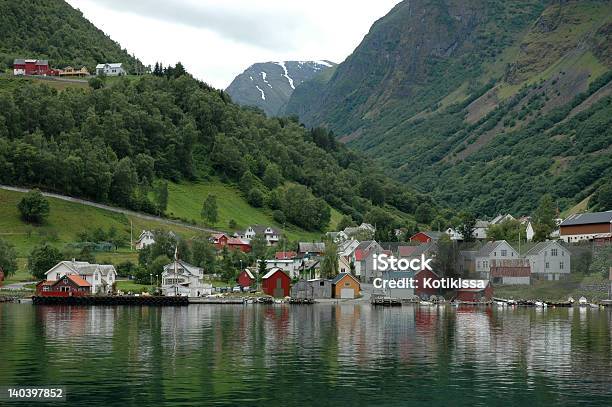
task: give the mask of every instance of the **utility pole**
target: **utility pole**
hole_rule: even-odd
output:
[[[133,222],[131,218],[130,220],[130,248],[132,252],[133,250]]]

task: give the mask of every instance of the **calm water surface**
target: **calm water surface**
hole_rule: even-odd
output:
[[[598,309],[488,309],[437,307],[372,308],[368,305],[316,305],[312,306],[258,305],[196,305],[172,308],[134,307],[57,307],[11,304],[0,304],[0,385],[62,385],[67,387],[68,402],[57,405],[91,406],[132,405],[145,406],[254,405],[277,406],[309,405],[446,406],[530,406],[579,405],[612,406],[612,312]]]

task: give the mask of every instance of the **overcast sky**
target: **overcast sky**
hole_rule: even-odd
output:
[[[85,17],[145,63],[153,65],[157,60],[170,65],[180,60],[193,75],[219,88],[226,88],[233,78],[255,62],[290,60],[317,60],[326,59],[338,63],[344,60],[360,42],[374,21],[386,14],[400,0],[164,0],[67,0],[72,6],[81,10]]]

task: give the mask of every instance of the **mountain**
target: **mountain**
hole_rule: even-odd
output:
[[[227,93],[197,80],[178,64],[152,74],[97,79],[86,83],[0,75],[0,184],[36,188],[149,213],[168,216],[199,224],[227,222],[219,228],[245,227],[247,222],[269,222],[277,226],[284,225],[296,236],[318,236],[341,219],[344,225],[364,221],[377,225],[380,237],[387,239],[395,227],[416,228],[416,221],[427,223],[437,216],[447,220],[454,214],[440,208],[428,195],[418,193],[387,176],[375,162],[347,148],[325,129],[306,129],[293,118],[268,118],[260,110],[235,105]],[[35,57],[48,56],[78,66],[78,61],[96,61],[100,58],[128,56],[113,42],[66,3],[29,1],[22,8],[1,2],[2,17],[9,15],[34,25],[29,35],[0,37],[0,49]],[[307,76],[299,71],[314,70],[314,64],[280,63],[270,74],[273,87],[285,81],[294,87]],[[219,219],[202,219],[202,205],[209,195],[217,196]],[[216,194],[219,181],[235,192]],[[252,212],[236,208],[244,203],[250,205]],[[319,63],[320,71],[332,63]]]
[[[252,65],[242,73],[235,78],[226,90],[234,102],[244,106],[254,106],[260,108],[269,116],[277,116],[283,114],[287,102],[295,89],[304,82],[308,81],[315,77],[331,70],[336,64],[329,61],[287,61],[283,62],[273,62],[257,63]]]
[[[0,72],[12,67],[14,58],[27,58],[48,59],[53,67],[64,67],[70,65],[76,67],[86,66],[91,72],[99,62],[122,62],[130,73],[142,68],[142,63],[82,16],[82,13],[62,0],[26,0],[20,1],[0,0]]]
[[[431,191],[437,199],[456,208],[468,208],[481,215],[510,211],[519,214],[529,214],[544,193],[552,193],[561,210],[572,206],[612,182],[611,83],[612,1],[471,0],[411,0],[401,2],[387,15],[376,22],[356,50],[326,78],[308,82],[296,89],[287,105],[286,114],[297,114],[307,126],[324,126],[335,132],[347,144],[379,159],[391,174],[422,191]]]

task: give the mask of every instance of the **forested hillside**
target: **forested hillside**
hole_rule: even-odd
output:
[[[272,208],[277,222],[287,221],[308,230],[323,230],[329,225],[330,205],[359,222],[365,218],[389,227],[405,225],[421,203],[433,208],[427,196],[413,193],[382,174],[377,166],[337,142],[332,134],[320,129],[309,131],[289,119],[268,119],[263,114],[234,105],[224,92],[212,89],[180,70],[173,70],[172,76],[147,76],[114,80],[109,83],[92,80],[93,89],[69,88],[62,92],[24,79],[3,80],[0,92],[0,183],[38,187],[154,213],[161,211],[155,198],[161,181],[205,180],[213,176],[238,185],[252,206]]]
[[[15,58],[27,58],[48,59],[53,67],[63,67],[67,66],[80,67],[85,66],[91,71],[98,63],[109,62],[121,62],[132,74],[137,68],[142,69],[142,64],[119,45],[83,17],[82,13],[61,0],[22,0],[18,1],[0,0],[0,72],[11,67]]]
[[[331,77],[305,83],[294,92],[287,108],[309,126],[326,126],[351,146],[380,159],[397,178],[424,191],[432,191],[436,198],[457,208],[468,208],[483,216],[509,211],[518,214],[529,214],[545,191],[553,194],[559,209],[563,210],[591,195],[601,200],[600,188],[611,182],[612,136],[610,132],[611,57],[612,3],[608,1],[472,0],[447,0],[436,2],[419,0],[401,2],[386,16],[375,23],[361,44],[347,60],[338,66]],[[606,207],[604,203],[593,200],[592,205]]]

